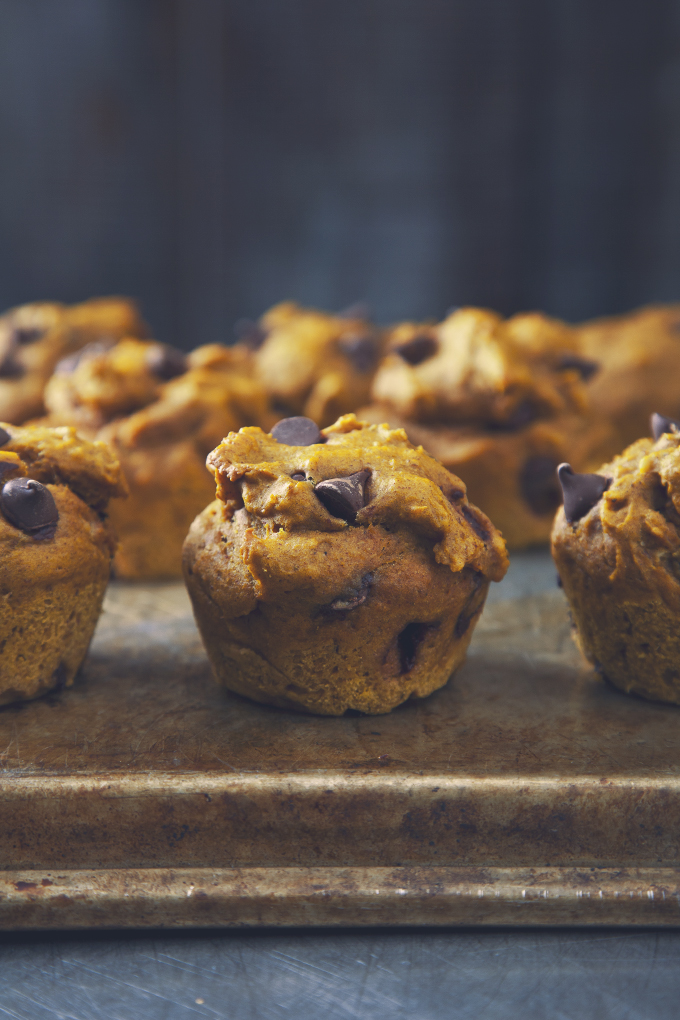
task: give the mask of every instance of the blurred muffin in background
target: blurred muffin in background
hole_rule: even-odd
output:
[[[47,302],[38,302],[17,307],[0,316],[0,419],[17,425],[44,413],[43,395],[45,387],[59,361],[89,343],[113,344],[123,336],[143,337],[148,335],[148,328],[141,318],[134,302],[123,298],[95,298],[73,306]]]
[[[400,324],[390,333],[385,357],[375,377],[372,392],[374,402],[357,413],[366,421],[404,428],[412,442],[418,444],[466,483],[470,499],[484,511],[501,531],[512,549],[548,540],[555,511],[562,501],[556,474],[558,464],[569,457],[576,463],[597,426],[588,417],[585,383],[597,370],[597,364],[580,353],[576,331],[563,323],[537,313],[518,315],[508,320],[481,308],[459,308],[438,325]],[[598,430],[608,431],[606,425],[597,425]]]
[[[242,343],[254,351],[256,376],[268,394],[279,417],[301,415],[311,418],[321,427],[329,426],[341,415],[355,410],[369,400],[371,384],[384,347],[384,333],[370,322],[365,308],[358,305],[336,315],[302,307],[292,302],[283,302],[265,313],[257,323],[243,323]]]
[[[266,394],[253,375],[252,355],[241,347],[232,349],[216,345],[203,346],[187,355],[162,343],[125,339],[104,351],[94,344],[60,365],[46,390],[47,424],[74,424],[82,434],[108,442],[119,460],[131,492],[127,500],[113,500],[108,511],[120,541],[113,568],[118,577],[137,579],[181,576],[181,545],[194,518],[214,497],[214,482],[204,463],[207,455],[228,433],[248,424],[270,428],[277,417],[270,412]]]

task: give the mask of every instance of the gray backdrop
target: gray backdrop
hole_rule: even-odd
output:
[[[450,306],[470,301],[508,312],[535,307],[573,319],[622,310],[652,299],[680,299],[680,2],[672,0],[0,0],[0,307],[40,297],[74,300],[101,292],[136,294],[160,337],[186,346],[230,337],[232,323],[286,297],[334,308],[365,297],[382,321],[407,316],[439,316]]]

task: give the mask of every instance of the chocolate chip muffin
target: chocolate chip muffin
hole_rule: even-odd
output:
[[[595,365],[579,356],[573,331],[564,324],[538,314],[520,315],[506,321],[493,312],[477,308],[462,308],[451,313],[442,323],[435,325],[403,323],[390,332],[386,356],[381,363],[372,387],[372,400],[389,407],[402,418],[423,424],[478,425],[514,430],[536,419],[550,417],[584,406],[582,378],[595,370]]]
[[[578,642],[588,660],[613,684],[625,691],[662,701],[680,703],[680,462],[680,424],[657,415],[654,424],[657,439],[641,439],[594,473],[575,473],[566,462],[558,470],[564,491],[564,506],[556,516],[552,537],[552,551],[576,626]]]
[[[214,498],[214,482],[204,463],[207,455],[226,434],[246,424],[263,424],[268,428],[277,417],[270,412],[263,389],[252,376],[251,355],[214,344],[199,348],[187,355],[163,344],[126,339],[107,350],[86,348],[58,370],[45,392],[50,424],[74,423],[82,434],[109,442],[120,462],[129,487],[129,498],[113,500],[108,511],[119,539],[114,567],[116,576],[129,579],[181,577],[181,547],[193,518]]]
[[[297,417],[279,422],[269,435],[254,427],[229,435],[207,459],[217,483],[217,499],[196,518],[184,546],[184,571],[196,618],[218,681],[229,689],[267,704],[337,716],[350,708],[373,714],[388,712],[408,698],[424,696],[441,687],[464,658],[475,623],[483,607],[490,580],[501,580],[508,565],[504,544],[489,519],[468,501],[463,483],[407,440],[404,431],[363,424],[350,414],[320,432],[309,418]]]
[[[384,345],[383,333],[367,320],[365,308],[354,306],[338,316],[300,307],[292,302],[285,302],[274,307],[256,323],[244,328],[243,341],[255,349],[256,374],[280,414],[308,416],[323,427],[334,422],[339,415],[353,411],[368,401],[371,383]]]
[[[118,464],[108,446],[80,439],[73,428],[18,427],[3,423],[0,427],[0,592],[3,608],[0,618],[0,704],[36,697],[46,691],[70,685],[85,656],[98,618],[114,554],[115,538],[105,513],[109,498],[125,494]]]
[[[587,382],[587,397],[593,413],[610,425],[612,434],[610,442],[604,445],[594,443],[590,453],[590,464],[594,467],[618,453],[647,432],[650,415],[656,411],[674,418],[680,418],[680,304],[642,308],[625,315],[605,318],[583,324],[577,331],[579,349],[583,356],[600,364],[601,370]]]
[[[44,414],[43,391],[59,360],[92,342],[112,343],[123,336],[147,336],[147,330],[133,302],[121,298],[98,298],[73,306],[43,302],[16,307],[0,317],[0,418],[18,424]]]

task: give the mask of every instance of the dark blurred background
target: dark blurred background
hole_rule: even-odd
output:
[[[0,0],[0,307],[43,297],[68,301],[114,292],[136,295],[159,338],[185,346],[231,338],[232,323],[286,297],[332,309],[366,298],[380,320],[440,316],[452,305],[475,302],[507,313],[536,307],[573,320],[623,310],[651,300],[680,300],[680,0]]]

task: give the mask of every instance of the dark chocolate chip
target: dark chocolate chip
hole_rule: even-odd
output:
[[[661,436],[668,433],[675,434],[680,433],[680,421],[661,415],[657,413],[653,413],[650,420],[652,433],[655,440],[659,440]]]
[[[459,508],[462,514],[475,533],[485,542],[489,540],[490,536],[487,528],[483,525],[482,521],[478,519],[469,504],[464,504]]]
[[[409,672],[415,665],[420,646],[430,631],[437,628],[438,624],[430,624],[419,622],[411,622],[399,634],[397,640],[401,674]]]
[[[372,310],[366,301],[358,301],[346,307],[338,313],[338,318],[351,319],[356,319],[368,321],[372,318]]]
[[[33,479],[19,478],[7,482],[0,493],[0,509],[11,524],[27,532],[41,532],[45,529],[53,529],[60,518],[52,493],[41,483]],[[42,534],[38,537],[47,537]]]
[[[292,480],[298,481],[302,481],[306,480],[306,474],[303,472],[295,472],[290,476]]]
[[[268,335],[266,330],[257,322],[246,318],[238,320],[235,324],[234,330],[237,340],[253,351],[257,350],[262,346]]]
[[[365,469],[346,477],[323,480],[316,485],[314,489],[315,494],[326,508],[331,515],[345,520],[349,523],[353,523],[359,510],[365,505],[364,486],[370,472]]]
[[[548,455],[537,455],[527,459],[523,466],[519,476],[519,484],[522,497],[534,513],[538,515],[553,514],[562,502],[562,492],[556,475],[557,459]]]
[[[576,370],[584,381],[589,380],[600,370],[601,366],[599,362],[568,352],[562,355],[559,359],[557,366],[559,370]]]
[[[157,344],[148,351],[146,361],[149,370],[160,379],[168,381],[181,375],[187,371],[187,358],[183,352],[166,344]]]
[[[438,351],[438,342],[434,337],[427,335],[419,335],[393,349],[409,364],[415,366],[423,362],[433,356]]]
[[[27,345],[37,341],[45,334],[45,329],[37,327],[15,327],[13,330],[13,337],[16,343],[20,345]]]
[[[295,416],[282,419],[272,428],[271,435],[280,443],[292,446],[307,446],[325,442],[324,438],[315,422],[308,417],[300,416]]]
[[[488,428],[493,431],[500,431],[511,432],[519,430],[534,421],[538,416],[537,410],[530,401],[526,400],[519,403],[509,416],[508,418],[501,422],[494,422],[489,424]]]
[[[369,595],[373,580],[373,573],[368,573],[362,579],[358,588],[343,594],[333,600],[328,608],[331,612],[350,611],[363,604],[367,599]]]
[[[348,359],[356,370],[361,373],[367,373],[373,369],[376,363],[378,355],[378,347],[375,337],[369,334],[354,334],[348,333],[339,338],[338,346],[341,351]]]
[[[25,369],[15,358],[13,352],[9,352],[0,362],[0,379],[14,379],[21,378],[25,373]]]
[[[596,474],[576,474],[568,463],[561,463],[557,471],[563,494],[565,518],[571,523],[575,523],[588,513],[600,500],[603,494],[609,487],[612,479]]]
[[[0,427],[0,447],[6,445],[11,439],[11,435],[4,429]]]

